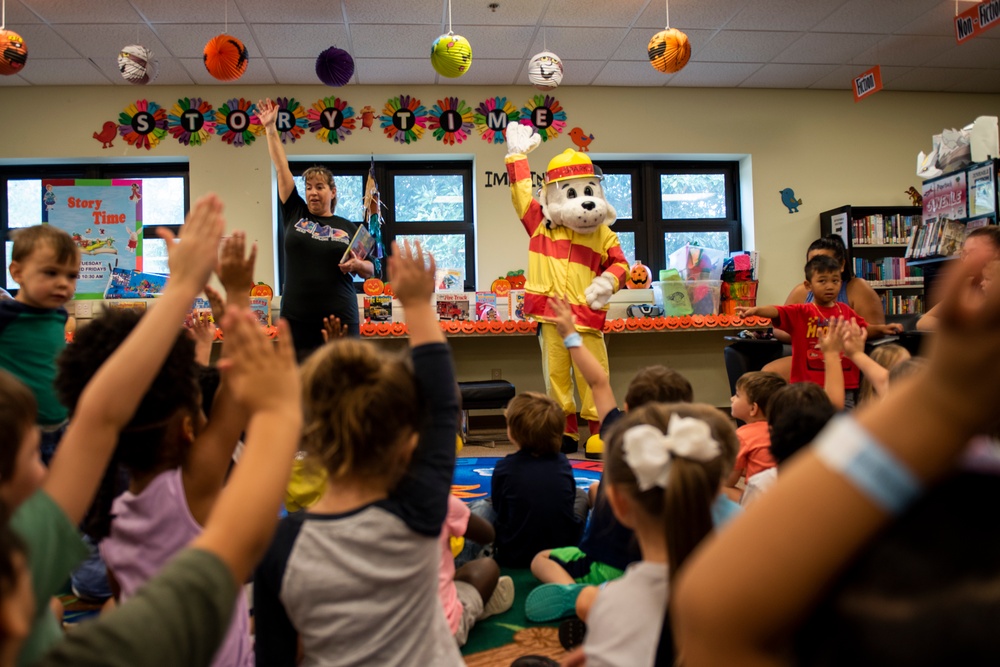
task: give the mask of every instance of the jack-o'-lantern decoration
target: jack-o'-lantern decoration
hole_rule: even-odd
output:
[[[369,296],[375,296],[382,295],[385,287],[383,281],[377,278],[369,278],[364,281],[363,286],[364,293]]]
[[[273,298],[273,291],[270,286],[263,282],[259,282],[250,289],[250,297],[258,297]]]
[[[501,297],[508,295],[512,286],[510,281],[506,277],[501,277],[495,280],[494,280],[491,286],[491,291]]]
[[[636,262],[631,268],[630,273],[626,281],[627,287],[631,289],[647,289],[651,285],[652,279],[651,273],[648,267],[640,262]]]
[[[28,52],[27,47],[23,39],[19,34],[9,30],[0,30],[0,75],[12,75],[21,72],[26,63]]]

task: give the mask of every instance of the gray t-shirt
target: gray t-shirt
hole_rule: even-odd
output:
[[[647,667],[653,665],[667,605],[668,585],[668,569],[665,564],[640,561],[629,565],[624,576],[607,584],[598,594],[587,620],[588,632],[584,645],[588,667],[618,667],[624,665],[632,667]]]

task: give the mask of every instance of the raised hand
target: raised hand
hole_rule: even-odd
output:
[[[347,337],[348,325],[342,325],[340,319],[333,315],[323,318],[323,328],[321,331],[323,337],[324,343],[334,340]]]
[[[529,126],[516,123],[508,124],[504,132],[508,148],[507,151],[507,156],[518,154],[527,154],[534,150],[541,142],[541,136]]]
[[[222,294],[209,285],[205,285],[204,292],[209,302],[215,322],[221,323],[225,315],[226,304]]]
[[[844,334],[846,327],[845,319],[835,317],[830,319],[827,328],[818,338],[817,347],[825,354],[836,354],[838,355],[844,351]]]
[[[231,236],[223,240],[219,260],[217,271],[219,278],[227,292],[227,297],[231,299],[232,293],[241,292],[247,292],[253,287],[253,276],[257,250],[257,243],[252,244],[249,255],[245,257],[246,233],[238,230],[233,232]]]
[[[429,304],[434,291],[434,280],[436,265],[432,255],[424,253],[421,243],[417,242],[412,245],[407,240],[401,249],[394,241],[388,264],[390,280],[397,298],[406,309],[412,304]]]
[[[157,233],[160,238],[166,241],[170,274],[170,282],[192,289],[196,295],[203,290],[218,260],[218,250],[225,223],[222,213],[223,205],[216,195],[210,194],[197,199],[177,237],[168,227],[159,227]]]
[[[229,306],[222,322],[226,334],[226,349],[227,357],[219,362],[219,368],[223,373],[234,398],[251,414],[271,409],[281,410],[298,409],[301,399],[301,387],[290,330],[285,320],[279,320],[279,335],[276,343],[268,338],[250,310]]]
[[[564,297],[550,299],[552,309],[556,316],[554,323],[560,336],[563,338],[577,331],[576,329],[570,304],[566,301]]]
[[[852,318],[843,328],[842,334],[843,340],[843,351],[846,356],[850,357],[864,352],[866,342],[868,333],[866,329],[859,326],[856,319]]]
[[[277,105],[268,97],[263,100],[259,100],[256,106],[256,115],[262,126],[266,129],[273,127],[276,121],[278,110]]]

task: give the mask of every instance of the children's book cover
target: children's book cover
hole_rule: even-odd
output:
[[[271,326],[270,298],[266,297],[250,297],[250,309],[254,314],[258,322],[262,326]]]
[[[490,292],[476,292],[476,304],[475,309],[477,321],[496,321],[500,319],[497,304],[497,294]]]
[[[150,298],[158,296],[163,293],[167,280],[167,276],[163,275],[139,272],[132,272],[127,289],[130,293],[136,294],[138,298]]]
[[[109,275],[108,283],[104,292],[103,298],[108,300],[115,299],[138,298],[137,294],[128,292],[130,279],[133,271],[125,268],[113,268]]]
[[[197,297],[195,300],[190,313],[192,319],[206,320],[210,322],[214,323],[214,319],[212,311],[211,305],[207,298],[201,297]]]
[[[439,321],[470,321],[470,304],[469,297],[463,293],[449,294],[451,293],[440,293],[436,295],[436,308]]]
[[[461,271],[456,269],[438,268],[435,274],[435,291],[439,293],[443,292],[448,293],[461,293],[463,290],[463,283]]]
[[[387,295],[366,296],[364,302],[364,316],[367,321],[376,323],[385,322],[392,322],[392,297]]]
[[[345,252],[341,259],[341,264],[350,259],[352,252],[356,253],[359,259],[365,260],[375,247],[375,241],[365,225],[359,224],[356,232],[350,242],[349,246]]]
[[[525,319],[524,310],[525,290],[515,289],[510,291],[508,295],[509,303],[509,320],[521,321]]]

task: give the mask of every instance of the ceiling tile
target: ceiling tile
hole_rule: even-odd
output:
[[[951,37],[954,43],[954,27],[955,1],[946,1],[940,3],[925,13],[918,15],[911,21],[895,32],[899,34],[925,35],[936,36],[946,36]],[[968,6],[965,2],[960,7],[964,8]]]
[[[756,63],[722,63],[690,62],[671,79],[669,85],[673,87],[736,87],[762,66]]]
[[[43,21],[33,12],[27,8],[18,0],[9,0],[6,4],[6,25],[7,29],[19,30],[18,26],[30,23],[39,23]]]
[[[750,0],[739,14],[726,24],[726,29],[743,30],[767,30],[800,31],[809,30],[843,4],[847,0]]]
[[[429,59],[432,44],[440,34],[438,27],[430,25],[408,25],[390,26],[370,24],[356,25],[351,24],[350,30],[355,59],[364,58],[384,59],[425,57]],[[421,45],[420,51],[416,51],[416,45]]]
[[[850,0],[828,17],[813,27],[813,31],[828,32],[861,33],[892,33],[902,28],[912,21],[913,17],[919,16],[931,10],[945,0]]]
[[[144,23],[141,27],[126,25],[68,24],[54,26],[54,30],[82,55],[93,60],[100,65],[103,60],[115,65],[121,48],[128,45],[139,44],[151,50],[155,58],[170,58],[166,47]]]
[[[949,92],[980,93],[1000,93],[1000,70],[992,70],[978,72],[973,76],[951,88]]]
[[[550,26],[607,27],[629,27],[637,17],[645,4],[645,0],[618,0],[614,2],[602,2],[582,3],[578,0],[549,0],[548,8],[542,20],[542,25]]]
[[[906,91],[943,91],[966,83],[980,73],[975,70],[948,68],[915,68],[885,85],[887,90]]]
[[[853,79],[875,65],[869,64],[858,64],[838,67],[829,74],[823,77],[809,87],[813,89],[842,90],[851,90],[853,83]],[[898,78],[912,69],[907,67],[883,67],[881,69],[881,76],[884,85]]]
[[[273,0],[235,0],[234,5],[238,6],[239,15],[248,23],[344,23],[344,15],[340,3],[327,0],[295,0],[295,2],[277,2]],[[230,9],[231,19],[233,10],[231,5]]]
[[[342,0],[346,10],[347,19],[350,23],[408,25],[416,24],[445,26],[447,21],[446,0],[408,0],[404,2],[380,2],[373,0]],[[452,12],[453,24],[458,27],[462,24],[461,9],[459,6],[459,12]]]
[[[535,31],[535,27],[521,26],[463,26],[460,31],[456,28],[455,32],[465,37],[472,44],[474,61],[480,58],[493,59],[521,59],[528,49]],[[429,55],[430,46],[428,43],[427,51]]]
[[[561,28],[549,28],[544,40],[540,30],[528,51],[532,55],[543,50],[546,43],[548,50],[558,54],[564,62],[575,59],[585,60],[608,59],[617,48],[627,33],[624,28],[588,28],[565,27]]]
[[[66,59],[79,57],[78,52],[51,28],[43,24],[26,24],[18,27],[17,32],[23,38],[28,50],[28,59],[26,67],[30,66],[33,60],[46,59]]]
[[[198,85],[240,85],[271,84],[276,83],[268,68],[266,62],[260,59],[255,60],[251,58],[246,73],[235,81],[220,81],[212,77],[205,68],[203,58],[181,58],[180,62],[188,73]]]
[[[240,23],[244,20],[234,5],[210,0],[171,0],[167,2],[160,0],[129,0],[130,4],[149,22],[158,23],[186,23],[195,24],[207,21],[223,23],[228,18],[231,24]]]
[[[210,39],[225,32],[226,27],[224,23],[207,24],[159,24],[154,27],[161,40],[168,45],[174,56],[181,58],[203,58],[204,48]],[[228,28],[228,34],[242,41],[247,46],[252,68],[254,60],[261,58],[261,53],[246,24],[237,24],[229,23]]]
[[[670,26],[681,30],[694,29],[720,29],[724,26],[748,4],[748,0],[673,0],[670,4]],[[666,12],[665,3],[658,0],[652,0],[633,27],[649,27],[661,29],[666,25]]]
[[[762,67],[744,81],[740,86],[746,88],[807,88],[817,81],[831,73],[836,67],[832,65],[794,64],[767,64]]]
[[[107,85],[111,83],[111,79],[103,74],[92,64],[88,61],[79,59],[49,59],[33,62],[29,61],[21,74],[26,80],[35,85],[50,85],[54,86],[71,85]]]
[[[194,81],[177,59],[170,57],[156,57],[159,67],[156,78],[149,85],[191,85]],[[116,59],[110,60],[105,58],[99,59],[94,58],[93,62],[114,84],[126,86],[134,85],[124,80],[118,68]]]
[[[884,38],[873,48],[866,51],[858,56],[857,61],[877,63],[884,65],[899,66],[920,66],[941,55],[954,50],[956,46],[953,38],[943,37],[904,35],[892,35]]]
[[[28,81],[19,75],[7,75],[5,76],[0,76],[0,86],[26,86],[31,85]]]
[[[801,33],[791,32],[766,32],[722,31],[717,34],[698,52],[697,60],[712,62],[768,62],[798,38]]]
[[[320,81],[317,76],[315,68],[316,58],[268,58],[268,63],[275,75],[278,84],[285,85],[320,85]],[[356,75],[351,78],[351,83],[357,83]]]
[[[440,85],[458,84],[465,85],[514,85],[523,61],[519,59],[483,59],[475,58],[466,74],[457,79],[451,79],[440,77],[438,81]]]
[[[265,57],[288,58],[316,58],[322,51],[331,46],[335,46],[350,51],[350,46],[346,27],[341,24],[253,24],[252,29]]]
[[[453,8],[453,22],[458,27],[460,21],[462,26],[469,25],[505,25],[509,26],[520,25],[535,26],[539,21],[545,8],[545,3],[534,0],[502,0],[495,11],[490,10],[488,1],[456,4]]]
[[[929,60],[926,64],[931,67],[980,68],[990,68],[995,69],[1000,68],[1000,48],[995,40],[974,39],[970,41],[952,48]]]
[[[121,0],[88,0],[84,2],[54,2],[50,0],[20,0],[23,4],[34,12],[45,21],[51,23],[115,23],[138,24],[142,19],[128,3]]]
[[[852,62],[860,53],[873,46],[878,41],[879,35],[828,33],[806,33],[774,58],[771,62],[778,63],[832,64],[838,65]]]
[[[418,85],[433,84],[436,78],[436,74],[428,59],[383,59],[364,58],[356,60],[356,75],[359,83],[363,85]]]
[[[611,61],[606,65],[595,79],[592,85],[605,86],[661,86],[667,84],[671,76],[660,72],[647,63],[633,62]]]
[[[659,32],[650,28],[637,28],[629,31],[624,40],[613,55],[611,60],[625,60],[648,61],[648,46],[650,39]],[[684,31],[692,48],[692,56],[698,53],[699,49],[703,48],[715,33],[715,31],[693,29]]]

